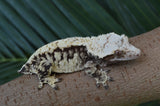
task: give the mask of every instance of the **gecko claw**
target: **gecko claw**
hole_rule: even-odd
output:
[[[103,87],[107,90],[109,87],[110,86],[106,85]]]
[[[39,88],[38,86],[38,90],[41,90],[43,88]]]
[[[112,81],[114,81],[113,77],[110,77],[108,81],[114,82]]]
[[[110,70],[105,70],[106,74],[110,73],[112,71]]]
[[[58,78],[57,82],[61,82],[63,79],[62,78]]]
[[[98,83],[96,83],[96,87],[99,88],[100,86],[100,84]]]
[[[59,90],[59,88],[60,87],[56,86],[52,89],[57,90]]]

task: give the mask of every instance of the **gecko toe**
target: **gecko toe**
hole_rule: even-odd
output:
[[[107,90],[109,87],[110,86],[106,85],[103,87]]]
[[[55,90],[59,90],[59,88],[56,84],[55,87],[52,88]]]
[[[39,82],[38,86],[38,90],[41,90],[39,89],[43,88],[43,82]]]
[[[105,70],[106,74],[110,73],[112,71],[110,70]]]
[[[96,83],[96,87],[99,88],[100,87],[100,83]]]
[[[93,77],[97,77],[97,75],[98,74],[94,73],[90,75]]]
[[[62,78],[58,78],[57,81],[57,82],[61,82],[63,79]]]
[[[39,90],[40,90],[43,88],[41,87],[36,88]]]
[[[113,82],[114,81],[113,77],[111,77],[107,80]]]

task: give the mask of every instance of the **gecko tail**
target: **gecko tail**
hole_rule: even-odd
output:
[[[25,74],[31,74],[29,67],[28,67],[25,65],[23,65],[21,69],[17,71],[18,73]]]
[[[19,73],[21,73],[21,70],[16,71]]]

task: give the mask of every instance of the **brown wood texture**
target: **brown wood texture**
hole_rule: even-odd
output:
[[[115,81],[110,83],[109,82],[110,87],[107,91],[103,87],[99,88],[96,88],[94,79],[84,75],[84,72],[79,72],[71,74],[64,74],[57,76],[63,78],[63,82],[57,83],[60,89],[55,91],[46,84],[43,89],[39,90],[37,89],[38,83],[38,78],[34,75],[25,75],[5,84],[0,86],[0,105],[5,105],[12,106],[16,105],[21,106],[31,106],[38,105],[53,106],[51,105],[58,106],[73,106],[77,105],[94,106],[111,106],[124,105],[122,106],[129,105],[133,105],[153,100],[160,99],[160,27],[141,35],[135,37],[130,39],[131,43],[142,50],[142,55],[139,59],[132,61],[119,63],[114,65],[110,66],[111,70],[112,70],[109,75],[113,77]]]

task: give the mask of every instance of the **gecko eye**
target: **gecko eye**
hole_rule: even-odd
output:
[[[113,53],[118,57],[122,56],[123,53],[124,55],[124,52],[119,50],[117,50]]]

